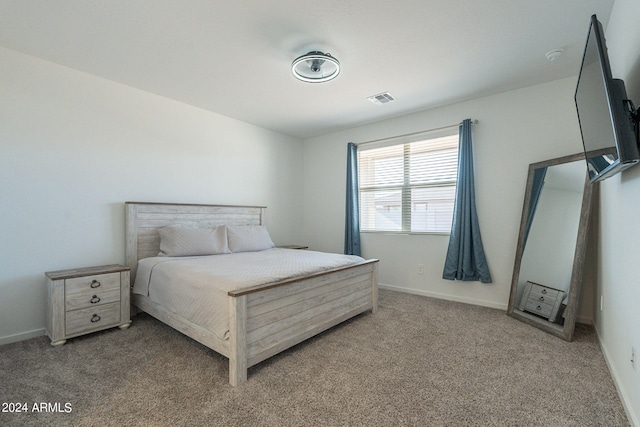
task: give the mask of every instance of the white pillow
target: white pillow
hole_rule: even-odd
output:
[[[275,246],[271,239],[266,226],[227,226],[228,245],[231,252],[240,252],[259,251],[269,249]]]
[[[160,251],[159,256],[185,256],[212,255],[230,253],[227,240],[226,226],[221,226],[210,228],[196,228],[181,226],[168,226],[159,229],[160,239]]]

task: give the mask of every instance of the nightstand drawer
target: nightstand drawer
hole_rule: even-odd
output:
[[[65,326],[65,331],[67,336],[73,335],[96,330],[104,329],[106,326],[118,324],[120,321],[120,302],[113,302],[115,303],[105,304],[98,307],[91,307],[66,313]]]
[[[551,296],[548,295],[535,293],[531,292],[529,296],[529,301],[532,301],[538,303],[542,303],[550,305],[554,305],[557,299],[557,295]]]
[[[67,311],[81,309],[89,307],[93,307],[120,301],[120,287],[99,291],[100,288],[96,289],[92,292],[79,293],[75,293],[67,296],[65,300],[65,310]]]
[[[526,310],[544,317],[549,317],[552,312],[554,306],[533,300],[529,300],[526,304],[525,309]]]
[[[88,276],[65,279],[65,294],[68,296],[75,293],[107,290],[117,288],[119,288],[121,283],[120,277],[120,273],[115,273],[99,274]]]
[[[554,300],[559,295],[560,291],[553,289],[534,284],[531,288],[531,295],[537,298],[542,296],[548,300]]]

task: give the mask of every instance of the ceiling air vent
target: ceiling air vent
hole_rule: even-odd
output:
[[[395,100],[395,99],[390,93],[386,92],[368,97],[367,99],[373,103],[379,105],[385,104]]]

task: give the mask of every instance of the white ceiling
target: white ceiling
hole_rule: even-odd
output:
[[[312,137],[406,113],[577,75],[591,14],[596,13],[606,29],[613,0],[286,0],[0,0],[0,46],[5,47],[253,124],[301,138]],[[291,60],[314,49],[330,53],[341,61],[341,74],[333,81],[317,84],[299,82],[290,73]],[[398,100],[384,105],[374,105],[365,98],[388,90]],[[552,62],[545,59],[545,53],[558,47],[566,50],[563,56]]]

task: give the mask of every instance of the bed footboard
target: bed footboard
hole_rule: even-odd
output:
[[[230,341],[229,370],[230,384],[236,386],[246,381],[248,368],[362,312],[369,310],[377,311],[377,260],[369,260],[355,266],[351,266],[296,279],[274,283],[251,289],[229,293],[230,325]]]

